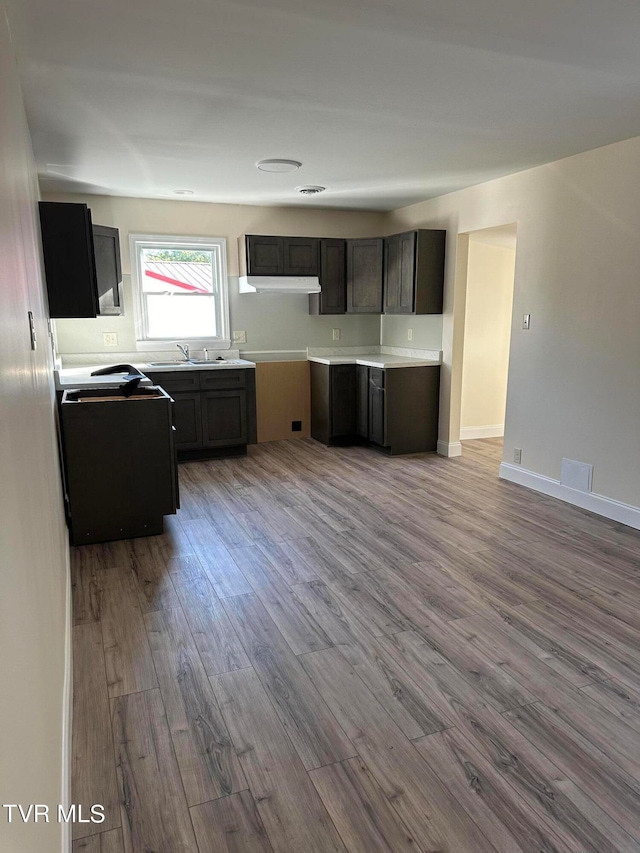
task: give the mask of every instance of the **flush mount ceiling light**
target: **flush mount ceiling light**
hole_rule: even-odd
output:
[[[284,173],[297,171],[301,167],[302,163],[296,160],[280,159],[267,159],[256,162],[256,167],[262,171],[276,173]]]
[[[307,195],[314,195],[325,191],[326,187],[317,185],[309,185],[303,186],[296,187],[296,191],[302,194]]]
[[[196,192],[188,189],[175,189],[177,190],[173,190],[173,194],[180,195],[192,195]]]

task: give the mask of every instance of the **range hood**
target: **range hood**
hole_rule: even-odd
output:
[[[268,293],[297,294],[320,293],[321,288],[318,276],[280,276],[247,275],[239,277],[239,293]]]

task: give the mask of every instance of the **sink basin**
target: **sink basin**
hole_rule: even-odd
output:
[[[179,365],[188,366],[192,364],[193,362],[182,359],[177,359],[173,360],[170,360],[158,362],[149,362],[150,366],[157,367],[173,367]]]

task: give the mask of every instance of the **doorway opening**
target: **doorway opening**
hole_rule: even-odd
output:
[[[461,390],[460,435],[463,453],[486,454],[487,459],[501,461],[507,396],[507,384],[512,323],[517,227],[515,223],[468,233],[468,249]]]

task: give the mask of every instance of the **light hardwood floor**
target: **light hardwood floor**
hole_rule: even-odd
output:
[[[323,853],[329,851],[371,853],[640,853],[640,533],[498,479],[500,440],[465,442],[463,458],[449,461],[433,454],[390,459],[365,448],[330,449],[306,439],[253,446],[246,458],[183,464],[180,471],[182,508],[162,536],[73,549],[74,655],[73,801],[106,806],[106,823],[75,826],[74,853]]]

